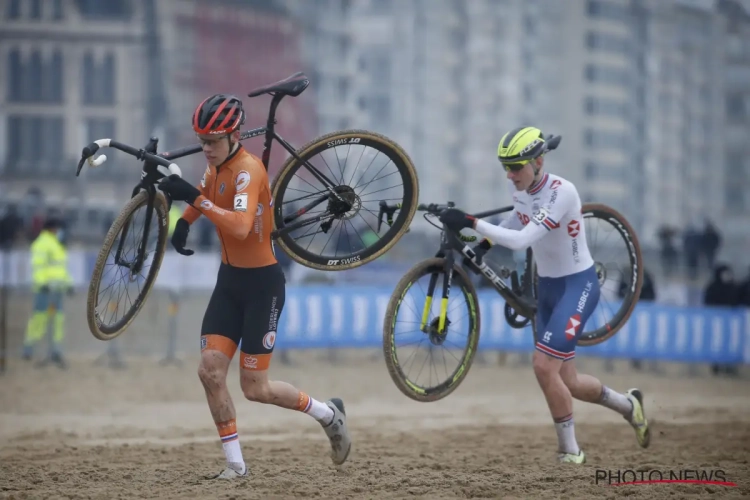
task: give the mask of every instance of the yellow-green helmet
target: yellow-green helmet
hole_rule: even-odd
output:
[[[538,157],[546,152],[545,141],[541,130],[535,127],[519,127],[508,132],[501,137],[498,147],[498,158],[503,165],[523,166],[530,160]]]

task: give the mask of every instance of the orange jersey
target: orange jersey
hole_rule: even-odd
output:
[[[273,252],[271,239],[272,225],[272,200],[267,173],[260,160],[240,146],[238,150],[224,163],[218,167],[208,166],[198,187],[201,193],[192,205],[188,206],[182,217],[191,224],[203,214],[214,223],[221,245],[223,262],[234,267],[249,268],[265,267],[277,262]]]

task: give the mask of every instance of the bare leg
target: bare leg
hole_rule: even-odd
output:
[[[321,424],[331,444],[331,457],[335,465],[340,465],[348,458],[351,448],[351,441],[346,422],[346,417],[343,402],[339,399],[332,399],[326,403],[320,402],[286,382],[268,380],[267,363],[260,369],[241,369],[240,382],[245,397],[250,401],[273,405],[309,414]],[[243,362],[241,366],[249,366]],[[243,357],[249,357],[243,353]]]
[[[333,417],[333,412],[327,405],[312,398],[290,384],[282,381],[269,380],[267,370],[251,370],[241,369],[240,382],[245,397],[250,401],[278,406],[284,408],[304,412],[311,415],[323,424],[329,423]]]
[[[236,415],[234,406],[226,384],[226,379],[231,357],[223,352],[216,350],[202,350],[198,374],[204,388],[209,408],[219,434],[225,454],[228,466],[239,474],[245,474],[246,468],[240,445],[236,425]]]
[[[563,381],[560,371],[564,363],[559,359],[547,355],[536,349],[532,358],[535,375],[547,401],[555,426],[558,436],[559,452],[577,455],[580,451],[575,436],[574,423],[572,413],[572,399],[570,391]]]
[[[600,380],[590,375],[578,373],[575,364],[575,360],[571,360],[564,363],[560,372],[562,379],[573,397],[579,400],[590,403],[602,405],[616,411],[628,419],[633,407],[631,401],[623,394],[618,393],[604,386]]]

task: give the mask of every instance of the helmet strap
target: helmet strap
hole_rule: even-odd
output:
[[[536,159],[534,159],[534,164],[533,168],[534,174],[534,180],[537,181],[538,181],[539,172],[540,172],[542,167],[537,165]]]

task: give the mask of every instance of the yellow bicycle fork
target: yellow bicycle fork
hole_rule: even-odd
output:
[[[443,280],[442,295],[440,306],[440,312],[438,318],[438,333],[443,334],[445,330],[448,307],[448,300],[453,271],[452,266],[447,272],[447,278]],[[427,332],[429,317],[433,298],[437,282],[438,273],[433,273],[430,278],[427,295],[423,311],[421,323],[421,331]]]

